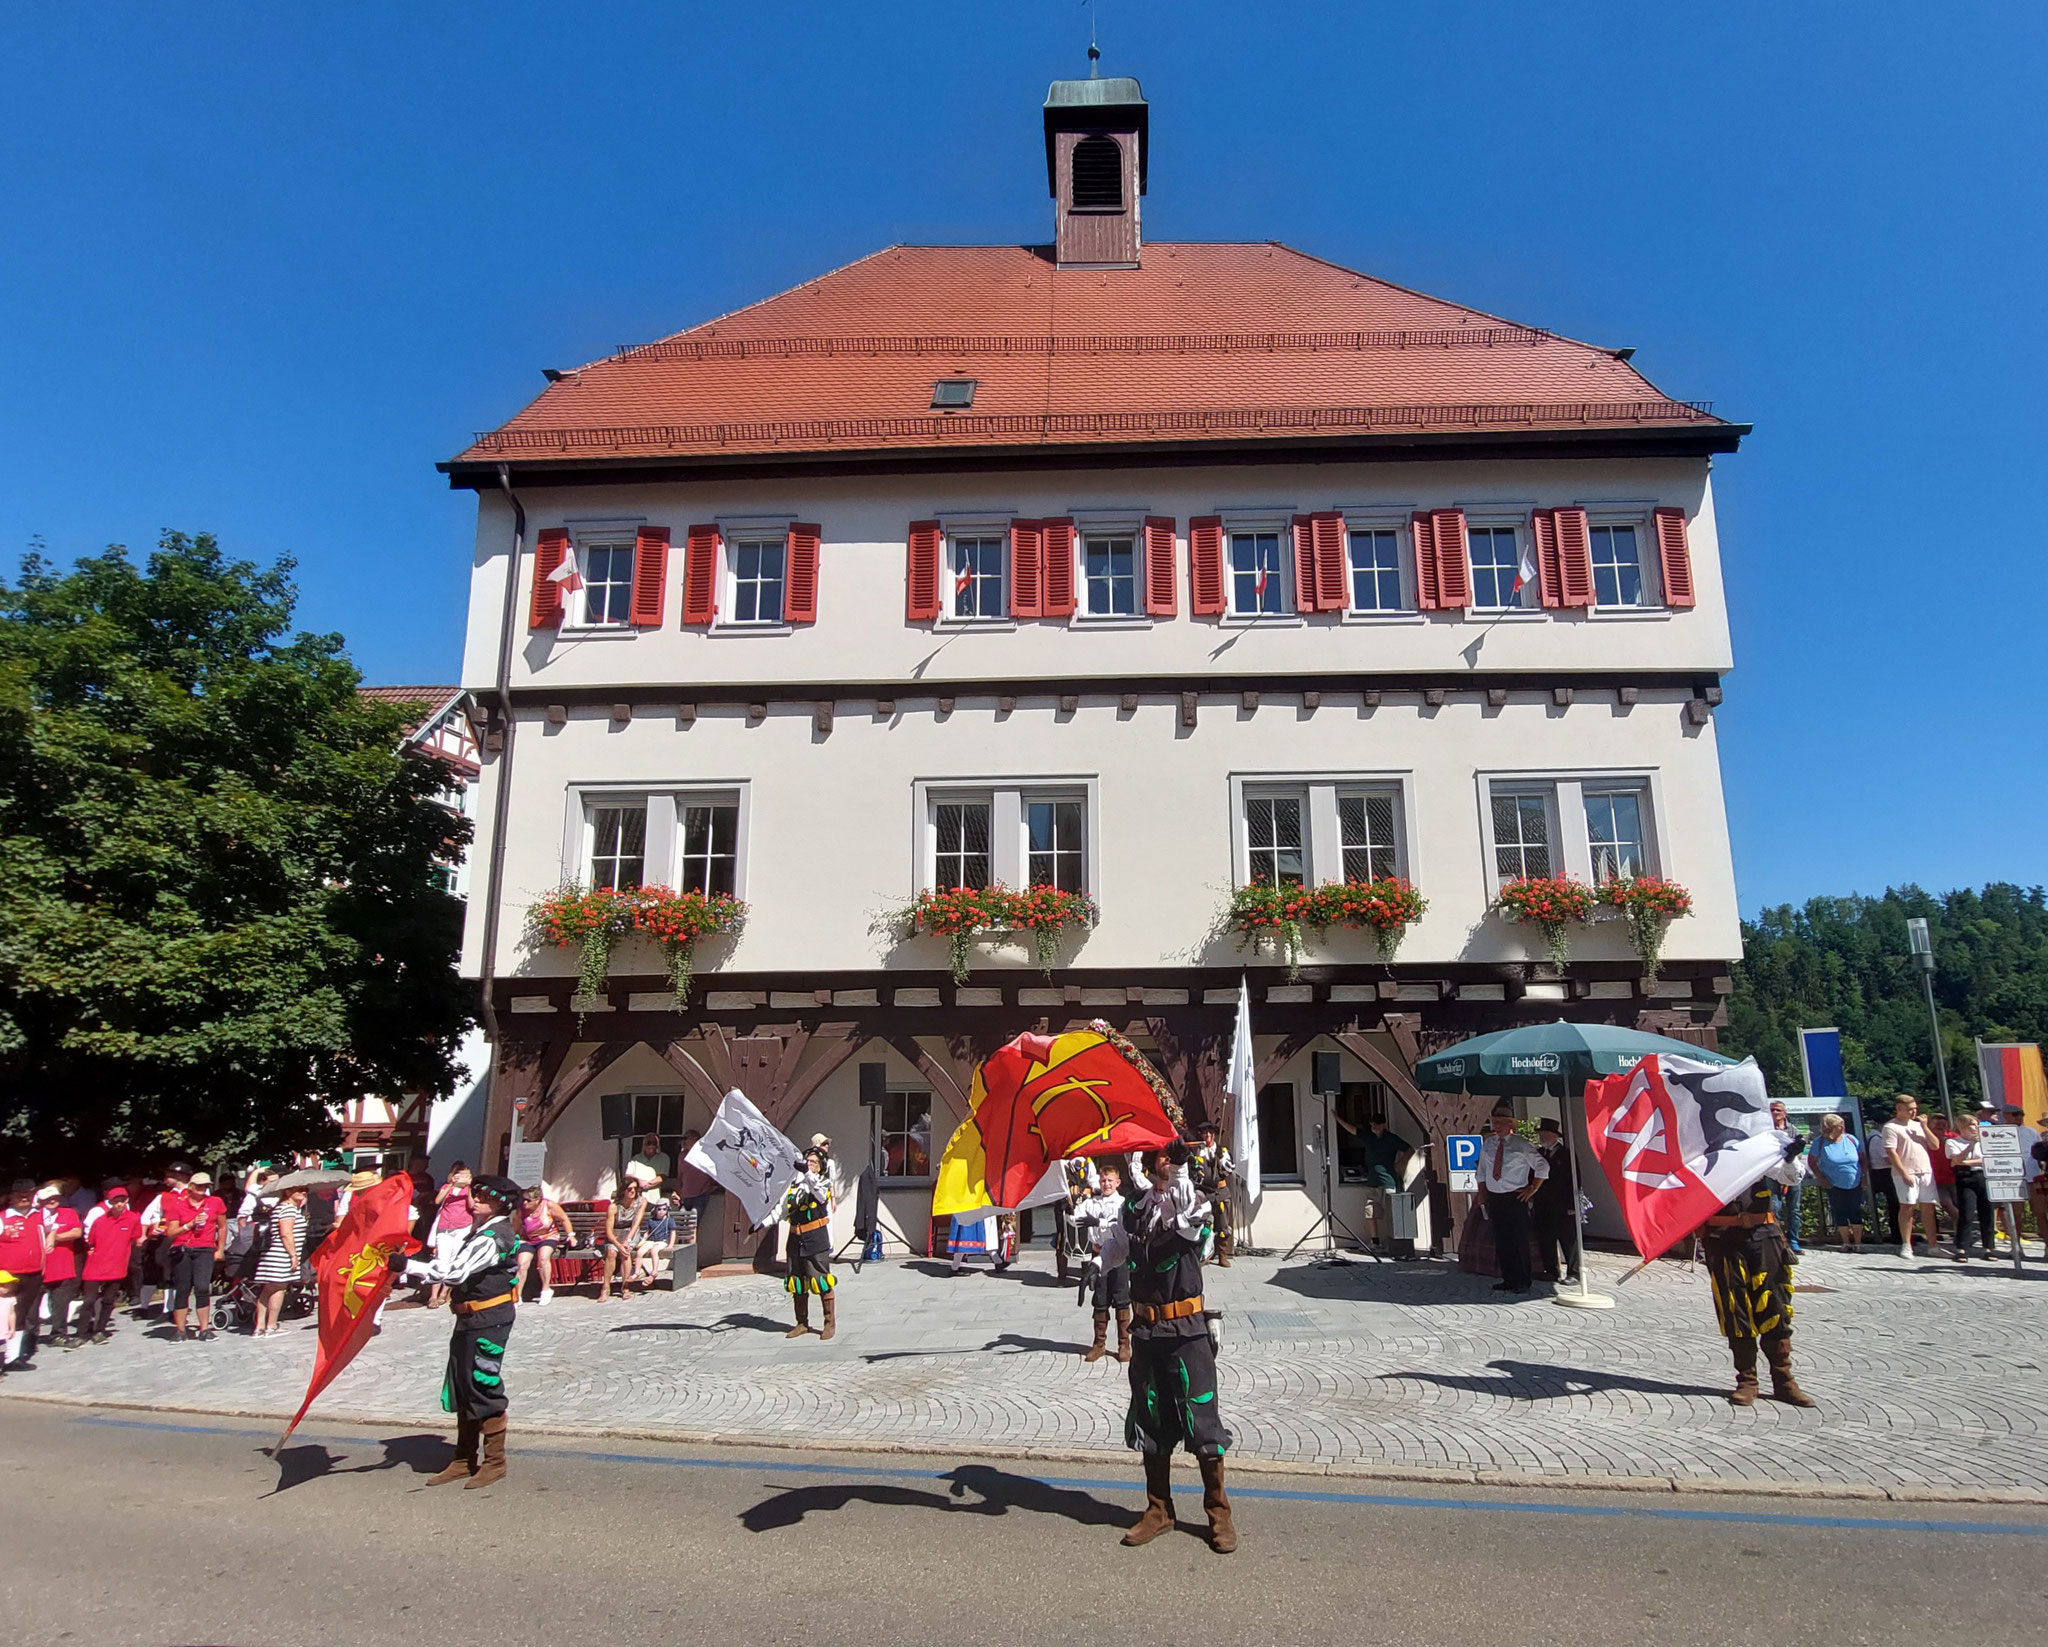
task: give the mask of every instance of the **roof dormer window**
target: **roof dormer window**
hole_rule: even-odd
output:
[[[936,381],[933,385],[931,407],[935,409],[960,409],[971,408],[979,381],[971,378],[944,378]]]
[[[1089,136],[1076,143],[1072,156],[1072,209],[1076,211],[1121,212],[1124,206],[1122,149],[1115,139],[1107,136]]]

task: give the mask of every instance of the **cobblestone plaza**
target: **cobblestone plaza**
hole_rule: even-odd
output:
[[[1623,1260],[1594,1253],[1592,1280],[1619,1300],[1611,1312],[1566,1311],[1539,1297],[1507,1301],[1484,1281],[1437,1263],[1316,1265],[1255,1257],[1207,1274],[1211,1298],[1227,1311],[1221,1395],[1244,1462],[1350,1475],[1784,1491],[2048,1500],[2048,1444],[2040,1399],[2048,1346],[2048,1270],[1901,1261],[1874,1251],[1859,1257],[1812,1253],[1800,1267],[1795,1359],[1817,1409],[1727,1406],[1728,1364],[1702,1271],[1663,1263],[1616,1288]],[[787,1302],[774,1277],[736,1274],[608,1305],[569,1295],[520,1313],[508,1360],[515,1428],[837,1448],[862,1447],[1098,1459],[1122,1452],[1123,1368],[1080,1361],[1089,1319],[1038,1251],[1003,1275],[909,1260],[842,1271],[842,1326],[835,1342],[786,1341]],[[7,1378],[0,1395],[217,1413],[289,1415],[303,1390],[314,1342],[309,1324],[274,1340],[176,1344],[124,1316],[112,1344],[67,1354],[45,1348],[36,1373]],[[379,1335],[314,1408],[316,1417],[435,1424],[447,1317],[393,1306]]]

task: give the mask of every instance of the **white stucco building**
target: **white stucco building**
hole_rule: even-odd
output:
[[[1340,1052],[1348,1120],[1382,1109],[1416,1142],[1454,1117],[1412,1089],[1415,1056],[1467,1033],[1564,1014],[1712,1036],[1740,938],[1712,713],[1731,657],[1709,470],[1746,430],[1656,390],[1628,356],[1402,289],[1277,244],[1143,244],[1147,112],[1133,80],[1060,82],[1044,110],[1053,246],[892,247],[754,306],[560,375],[529,408],[442,467],[479,502],[464,678],[482,757],[464,970],[483,981],[496,1058],[485,1151],[495,1161],[517,1113],[558,1194],[607,1193],[628,1134],[698,1125],[735,1080],[791,1134],[830,1133],[857,1168],[869,1148],[857,1066],[884,1065],[885,1220],[921,1250],[937,1153],[960,1118],[974,1060],[1017,1032],[1103,1016],[1152,1051],[1192,1115],[1215,1115],[1240,975],[1251,979],[1269,1181],[1256,1238],[1283,1244],[1314,1218],[1322,1169],[1308,1055]],[[730,889],[752,908],[742,936],[705,945],[692,998],[679,1011],[653,948],[623,947],[604,999],[571,1006],[576,957],[523,939],[530,904],[563,881]],[[1400,874],[1429,900],[1390,967],[1365,934],[1332,931],[1292,981],[1273,954],[1246,955],[1215,924],[1235,885]],[[925,886],[1049,881],[1091,894],[1101,917],[1043,976],[1024,947],[981,941],[968,982],[950,978],[942,939],[900,939],[883,918]],[[1535,935],[1492,912],[1500,882],[1517,873],[1616,873],[1669,875],[1693,893],[1652,985],[1613,921],[1588,926],[1560,974]]]

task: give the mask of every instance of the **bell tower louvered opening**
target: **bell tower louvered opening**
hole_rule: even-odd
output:
[[[1043,109],[1049,186],[1056,205],[1056,254],[1059,267],[1134,268],[1140,261],[1139,201],[1146,190],[1148,107],[1134,78],[1114,78],[1054,82]]]

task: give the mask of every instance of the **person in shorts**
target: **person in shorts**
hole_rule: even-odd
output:
[[[560,1250],[574,1245],[574,1228],[565,1210],[547,1197],[543,1186],[535,1185],[523,1189],[520,1209],[516,1216],[519,1239],[517,1258],[516,1290],[523,1297],[527,1276],[537,1262],[541,1279],[536,1305],[548,1305],[552,1299],[553,1264]]]
[[[1938,1244],[1937,1208],[1939,1203],[1933,1160],[1942,1147],[1920,1119],[1917,1099],[1901,1093],[1894,1100],[1894,1117],[1883,1129],[1893,1183],[1900,1209],[1901,1257],[1913,1259],[1913,1233],[1916,1219],[1923,1231],[1925,1249],[1932,1252]]]

